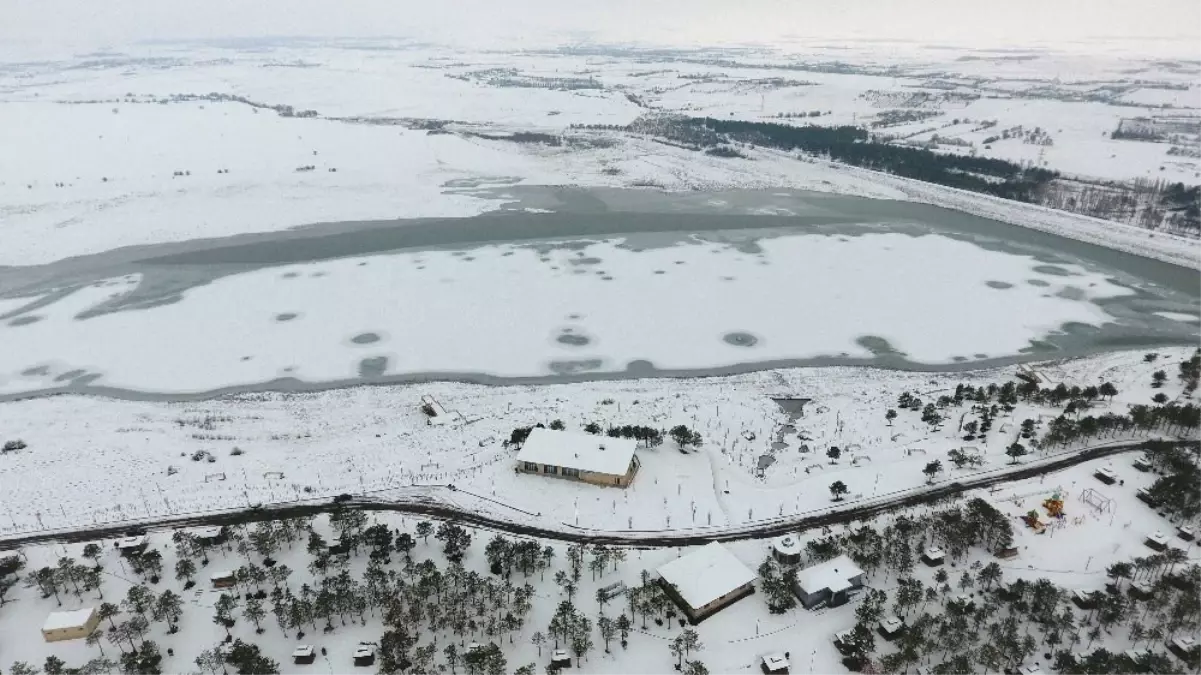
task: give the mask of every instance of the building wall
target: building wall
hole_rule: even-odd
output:
[[[91,617],[87,623],[81,626],[58,629],[50,631],[42,630],[43,636],[46,642],[52,642],[85,638],[93,632],[99,623],[99,617],[97,613],[93,613]]]
[[[519,462],[516,468],[521,472],[571,480],[576,480],[600,486],[613,487],[626,487],[631,483],[639,468],[640,464],[635,456],[631,461],[630,469],[625,475],[619,475],[596,472],[579,471],[575,474],[565,474],[564,471],[571,471],[571,467],[560,467],[543,464],[533,464],[533,468],[529,468],[525,462]]]

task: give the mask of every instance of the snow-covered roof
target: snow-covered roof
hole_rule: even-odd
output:
[[[308,656],[314,654],[314,650],[313,646],[309,645],[299,645],[292,653],[292,657],[303,657]]]
[[[771,653],[773,654],[768,654],[763,657],[763,664],[769,671],[773,672],[789,668],[788,667],[788,661],[782,653]]]
[[[1163,532],[1157,531],[1147,536],[1149,537],[1146,538],[1158,544],[1167,544],[1169,538]]]
[[[211,539],[219,537],[221,534],[222,528],[219,526],[212,526],[210,527],[201,527],[193,529],[190,533],[197,538],[206,539]]]
[[[797,574],[797,583],[807,595],[825,589],[830,589],[832,593],[850,587],[850,579],[863,574],[863,570],[856,566],[852,560],[844,554],[830,560],[808,567]]]
[[[1171,644],[1184,651],[1190,651],[1197,646],[1197,639],[1191,636],[1184,636],[1173,640]]]
[[[235,578],[236,573],[234,570],[226,569],[224,570],[214,571],[211,576],[211,580],[215,581],[218,580],[231,579]]]
[[[1101,467],[1095,472],[1109,478],[1116,478],[1116,472],[1110,467]]]
[[[944,557],[944,552],[938,546],[933,546],[926,549],[923,554],[926,558],[933,559],[938,559]]]
[[[374,655],[375,649],[370,645],[360,643],[353,654],[354,658],[364,657]]]
[[[533,428],[517,457],[517,461],[566,467],[589,472],[623,476],[629,469],[637,441],[582,433],[550,430],[543,428]]]
[[[893,633],[901,629],[904,625],[903,620],[895,616],[889,616],[879,621],[879,626],[885,633]]]
[[[43,631],[48,631],[84,627],[96,611],[95,607],[86,607],[77,610],[53,612],[47,618],[43,626]]]
[[[688,554],[659,567],[657,571],[661,578],[672,585],[687,604],[693,608],[699,608],[753,581],[757,576],[723,546],[719,543],[713,542]]]
[[[116,542],[116,547],[120,549],[131,548],[141,546],[147,542],[147,538],[144,534],[140,536],[132,536],[121,539]]]

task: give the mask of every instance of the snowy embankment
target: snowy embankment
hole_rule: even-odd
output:
[[[957,448],[981,456],[978,469],[947,469],[942,481],[1003,467],[1024,418],[1042,424],[1062,411],[1020,402],[1012,414],[999,416],[988,439],[965,442],[958,427],[974,419],[966,407],[947,409],[947,421],[936,431],[909,410],[889,422],[884,414],[906,390],[930,401],[963,382],[979,386],[1013,380],[1014,368],[960,373],[908,373],[859,368],[817,368],[767,371],[726,378],[615,381],[565,385],[492,387],[449,383],[351,388],[304,394],[257,393],[189,403],[128,402],[68,395],[0,405],[0,428],[30,447],[0,457],[0,488],[7,497],[0,534],[21,535],[40,530],[129,521],[330,497],[343,493],[443,499],[452,506],[555,528],[643,531],[742,526],[832,507],[828,486],[837,480],[847,484],[851,503],[924,486],[923,466]],[[514,472],[515,451],[501,445],[514,428],[556,420],[577,431],[590,421],[601,425],[644,424],[666,429],[681,423],[697,429],[705,440],[698,451],[678,452],[673,442],[637,452],[642,466],[630,489],[612,489]],[[1161,350],[1156,363],[1144,364],[1141,353],[1124,352],[1034,367],[1049,384],[1089,386],[1111,381],[1120,393],[1113,401],[1098,401],[1092,414],[1125,411],[1128,404],[1149,402],[1153,392],[1180,395],[1178,383],[1152,389],[1151,370],[1174,371],[1188,349]],[[421,395],[431,395],[467,423],[428,426],[419,406]],[[790,419],[771,397],[811,398],[802,417]],[[836,463],[825,456],[831,445],[842,449]],[[456,492],[423,488],[449,484],[461,488]]]

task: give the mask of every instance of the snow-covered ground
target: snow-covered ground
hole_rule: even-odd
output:
[[[1088,463],[1040,478],[1009,484],[1000,490],[969,493],[965,498],[982,497],[1014,521],[1018,558],[1002,561],[977,548],[948,573],[954,588],[961,573],[991,562],[1000,562],[1003,583],[1046,578],[1065,590],[1099,591],[1108,580],[1104,570],[1111,564],[1153,554],[1141,541],[1154,531],[1172,532],[1172,525],[1134,497],[1136,489],[1150,484],[1156,476],[1133,470],[1130,455]],[[798,607],[782,614],[769,614],[761,592],[742,599],[695,627],[705,648],[692,655],[715,673],[758,672],[758,659],[772,652],[790,652],[793,672],[818,673],[845,672],[831,639],[854,625],[857,602],[811,612]],[[37,630],[50,612],[120,601],[139,580],[109,542],[102,542],[103,600],[90,590],[78,597],[68,589],[61,592],[62,606],[30,587],[14,587],[0,613],[0,663],[23,661],[40,666],[47,655],[56,655],[73,667],[102,654],[115,658],[119,649],[105,638],[95,647],[80,640],[44,644]],[[163,672],[197,672],[193,658],[225,638],[225,631],[211,620],[220,591],[210,589],[208,576],[219,570],[247,564],[242,554],[214,548],[210,565],[200,568],[195,589],[184,591],[173,577],[177,552],[166,532],[151,534],[151,547],[161,553],[165,579],[149,587],[158,594],[168,588],[185,596],[179,633],[168,634],[164,623],[154,623],[148,635],[164,653]],[[295,640],[295,631],[283,633],[268,610],[263,634],[255,635],[253,623],[236,613],[232,636],[258,645],[288,673],[349,672],[351,655],[360,639],[377,643],[384,629],[377,612],[367,613],[365,622],[332,620],[335,630],[329,635],[305,625],[306,637]],[[608,654],[598,633],[593,635],[594,648],[583,659],[581,671],[602,673],[671,672],[674,661],[667,644],[681,629],[635,619],[627,649],[614,642]],[[545,575],[512,575],[517,586],[528,581],[535,589],[531,611],[511,639],[496,637],[511,670],[533,661],[540,671],[549,659],[549,648],[539,651],[530,640],[535,632],[545,632],[558,603],[566,598],[551,580],[558,570],[568,570],[566,545],[539,540],[557,552]],[[692,549],[632,549],[626,550],[627,559],[596,577],[585,567],[574,604],[593,620],[601,611],[612,618],[629,608],[620,596],[604,607],[597,606],[596,589],[618,582],[638,587],[642,570],[651,571]],[[1065,518],[1043,535],[1035,536],[1015,519],[1057,491],[1065,499]],[[299,596],[302,584],[319,587],[303,542],[284,548],[272,557],[293,571],[286,583]],[[23,549],[28,574],[67,555],[86,565],[81,544],[36,546]],[[769,541],[747,540],[724,545],[752,571],[769,555]],[[473,540],[463,566],[487,578],[490,574],[483,550],[495,533],[470,529]],[[865,584],[888,593],[890,607],[898,588],[896,572],[885,568],[868,575]],[[418,539],[412,559],[446,566],[439,541]],[[311,665],[293,665],[290,655],[297,644],[311,644],[328,652]],[[1116,628],[1097,644],[1117,653],[1134,646],[1124,628]],[[372,519],[413,535],[417,519],[392,514],[372,514]],[[1100,512],[1079,499],[1089,487],[1112,499],[1112,511]],[[1124,485],[1104,486],[1091,474],[1108,465],[1124,480]],[[917,563],[910,576],[936,588],[936,570]],[[898,515],[922,518],[928,510],[896,512],[871,524],[880,529]],[[361,579],[368,556],[360,554],[348,566],[352,578]],[[1172,545],[1186,551],[1189,562],[1201,560],[1195,545],[1173,538]],[[323,517],[313,527],[329,541],[335,537]],[[424,645],[431,639],[421,621],[410,626]],[[919,610],[940,613],[944,596]],[[443,663],[442,648],[451,641],[446,634],[438,642],[437,663]],[[877,655],[895,649],[877,638]],[[802,543],[822,536],[817,531],[800,534]],[[392,568],[403,569],[399,554],[392,554]],[[469,641],[488,642],[481,633],[471,635]]]
[[[993,250],[945,236],[903,234],[882,229],[852,236],[825,234],[713,237],[681,235],[679,243],[641,249],[637,237],[576,242],[487,245],[460,250],[396,253],[272,267],[225,277],[185,290],[177,302],[90,316],[151,280],[137,275],[100,282],[19,315],[0,328],[6,349],[0,352],[0,394],[49,389],[85,377],[91,384],[154,392],[202,392],[290,377],[313,383],[410,373],[479,373],[496,376],[533,376],[560,373],[625,371],[627,363],[645,359],[661,370],[688,370],[823,356],[871,358],[873,352],[894,351],[914,362],[934,364],[1015,355],[1067,324],[1099,327],[1116,319],[1095,300],[1129,296],[1135,292],[1081,265],[1047,266],[1034,257]],[[962,318],[969,307],[988,307],[973,321]],[[869,270],[888,269],[889,282],[881,285]]]
[[[756,152],[753,161],[720,159],[651,141],[603,132],[556,147],[483,139],[470,134],[518,131],[559,134],[573,125],[623,125],[651,112],[818,124],[873,123],[886,113],[923,113],[924,119],[874,130],[925,141],[933,135],[973,143],[981,155],[1031,162],[1085,177],[1198,182],[1197,158],[1167,154],[1173,144],[1115,140],[1106,136],[1124,118],[1164,114],[1197,115],[1195,78],[1182,64],[1042,52],[1020,60],[974,60],[952,50],[907,50],[884,59],[872,51],[815,47],[801,55],[766,50],[653,52],[487,51],[373,41],[330,43],[280,40],[246,45],[165,44],[53,61],[14,60],[0,65],[0,146],[13,161],[0,163],[0,220],[5,238],[0,264],[27,265],[132,245],[278,230],[323,221],[473,214],[500,207],[500,201],[464,194],[463,185],[653,186],[671,190],[780,186],[945,204],[1023,224],[1048,218],[1026,207],[998,208],[988,199],[934,188],[917,195],[887,177]],[[1092,240],[1148,239],[1147,235],[1060,213],[1052,219]],[[1105,91],[1108,85],[1131,95],[1140,91],[1169,92],[1149,106],[1064,100],[1072,92]],[[1196,263],[1197,244],[1160,234],[1140,244],[1140,254]],[[233,100],[173,100],[211,94],[317,112],[317,118],[286,117]],[[1015,137],[983,146],[984,139],[1016,126],[1047,131],[1053,145],[1033,145]],[[420,120],[435,120],[453,133],[429,133]],[[779,117],[814,111],[819,117]]]
[[[428,499],[548,527],[651,531],[737,526],[831,507],[828,485],[839,479],[849,487],[851,502],[924,486],[924,464],[960,447],[974,447],[986,462],[977,470],[1002,470],[1009,460],[1003,451],[1017,439],[1021,420],[1058,416],[1059,410],[1020,403],[1012,414],[999,416],[987,441],[962,441],[958,426],[974,419],[968,408],[949,408],[942,430],[932,431],[915,412],[902,410],[890,425],[884,418],[903,390],[930,401],[962,382],[977,386],[1014,379],[1014,368],[960,373],[909,373],[860,368],[814,368],[756,372],[738,377],[493,387],[448,383],[340,389],[316,393],[254,393],[188,403],[121,402],[97,397],[61,396],[0,404],[0,426],[7,439],[23,439],[29,449],[0,456],[0,489],[5,495],[0,531],[7,534],[301,500],[323,500],[341,493],[366,493],[395,500]],[[644,424],[666,429],[681,423],[699,430],[705,440],[698,452],[680,453],[670,439],[658,448],[637,450],[643,467],[630,488],[620,490],[514,473],[515,450],[501,446],[514,428],[558,419],[575,431],[592,421],[601,425]],[[1035,367],[1049,382],[1086,387],[1110,380],[1120,392],[1113,402],[1099,402],[1093,413],[1124,412],[1130,403],[1151,403],[1151,371],[1162,369],[1173,375],[1188,349],[1164,349],[1156,363],[1144,363],[1142,352],[1121,352]],[[428,393],[467,423],[428,426],[418,400]],[[771,397],[811,398],[802,416],[792,422]],[[836,465],[825,458],[830,445],[842,448]],[[1174,380],[1161,390],[1173,398],[1182,392]],[[945,480],[965,474],[948,466]],[[769,455],[772,463],[760,472],[760,458]]]

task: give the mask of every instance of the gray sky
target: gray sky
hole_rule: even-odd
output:
[[[973,47],[1056,47],[1070,51],[1118,51],[1201,58],[1201,3],[1197,0],[1005,0],[720,0],[186,0],[0,0],[0,45],[8,51],[26,48],[73,50],[123,46],[147,39],[201,39],[231,37],[296,36],[338,37],[392,36],[477,46],[545,46],[585,40],[670,46],[748,44],[782,45],[797,50],[807,41],[896,40]]]

